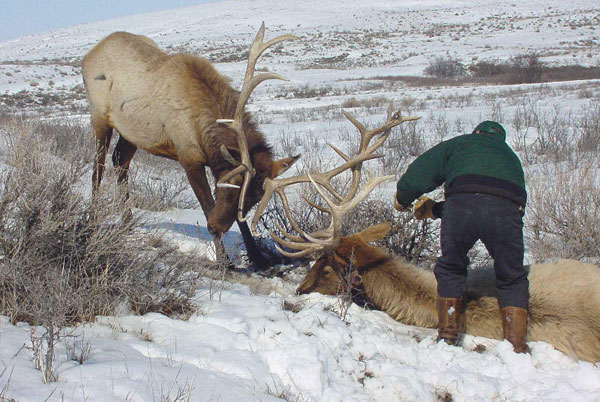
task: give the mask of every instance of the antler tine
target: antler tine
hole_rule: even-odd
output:
[[[402,116],[399,110],[392,114],[388,111],[388,119],[384,125],[371,130],[367,130],[362,123],[358,122],[355,118],[345,111],[343,111],[344,116],[358,129],[361,135],[361,142],[359,148],[359,152],[366,151],[369,144],[373,137],[382,133],[389,133],[392,128],[404,122],[416,120],[420,119],[420,117],[412,116]]]
[[[393,179],[394,175],[375,177],[368,170],[369,179],[363,188],[352,199],[343,201],[339,204],[335,204],[322,190],[316,182],[312,180],[312,176],[308,174],[309,178],[316,189],[321,196],[330,207],[329,211],[331,215],[331,223],[328,229],[322,231],[330,235],[329,239],[315,241],[315,239],[306,236],[307,239],[316,243],[333,246],[337,245],[341,236],[343,217],[369,195],[377,186],[385,181]]]
[[[361,137],[358,153],[371,154],[381,147],[386,140],[392,128],[406,121],[418,120],[421,117],[402,116],[399,110],[392,114],[393,104],[391,101],[388,108],[386,123],[381,126],[374,129],[368,130],[361,123],[348,113],[343,111],[344,116],[358,129]],[[357,164],[352,169],[353,173],[350,188],[344,200],[348,200],[353,198],[360,185],[362,164]],[[384,133],[377,141],[370,145],[371,140],[377,135]]]
[[[233,120],[220,120],[219,123],[224,123],[229,125],[237,133],[238,145],[241,158],[241,169],[235,168],[236,173],[231,172],[220,180],[218,185],[222,186],[232,177],[244,171],[244,180],[240,192],[238,204],[238,221],[243,222],[249,218],[244,216],[244,202],[250,182],[256,173],[251,163],[250,156],[245,134],[243,130],[244,110],[246,104],[253,90],[262,82],[269,79],[274,79],[287,80],[286,78],[274,73],[265,73],[254,76],[256,63],[258,59],[265,50],[275,44],[285,40],[294,40],[299,38],[289,34],[279,36],[263,44],[265,26],[263,22],[250,48],[247,67],[242,87],[236,107],[235,115]]]
[[[270,200],[274,193],[278,193],[283,203],[284,198],[287,201],[283,188],[290,185],[302,182],[304,175],[281,179],[275,179],[265,178],[263,185],[263,189],[264,193],[254,214],[254,216],[251,222],[251,231],[256,234],[256,228],[260,217],[266,208]]]
[[[322,246],[304,242],[297,242],[287,241],[275,235],[271,230],[270,234],[273,239],[280,245],[287,248],[295,250],[300,250],[295,252],[289,252],[283,249],[276,245],[276,249],[283,255],[292,258],[299,258],[318,251],[320,251],[324,248]]]
[[[290,235],[277,221],[276,224],[277,228],[287,240],[282,239],[276,235],[271,230],[270,233],[271,237],[281,246],[294,250],[301,250],[294,252],[288,252],[276,246],[277,250],[285,256],[298,258],[317,251],[322,250],[325,246],[317,242],[307,243],[305,238],[310,238],[311,236],[305,233],[297,224],[291,213],[287,199],[282,189],[275,190],[282,200],[285,215],[295,231],[299,233],[299,236]]]
[[[281,199],[284,212],[293,229],[302,237],[305,233],[300,227],[297,223],[293,216],[289,207],[289,203],[285,194],[282,189],[279,189],[276,191],[280,198]]]
[[[256,63],[258,59],[266,49],[280,42],[287,40],[294,40],[299,39],[297,36],[289,34],[282,35],[272,39],[265,43],[263,43],[265,28],[264,22],[262,22],[261,26],[250,48],[248,63],[245,75],[244,82],[236,110],[236,117],[243,113],[244,106],[255,87],[265,80],[274,79],[287,80],[286,78],[274,73],[264,73],[254,76]]]
[[[321,212],[325,213],[329,213],[329,211],[325,208],[321,206],[309,199],[303,195],[303,199],[312,207],[316,209]]]
[[[282,233],[284,237],[292,241],[297,242],[302,242],[303,240],[304,239],[300,236],[296,236],[292,235],[285,230],[281,225],[279,222],[275,222],[276,225],[280,233]]]

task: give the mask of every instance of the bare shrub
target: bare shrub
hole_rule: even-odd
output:
[[[502,104],[500,101],[496,100],[491,103],[491,105],[489,115],[491,120],[498,122],[503,122],[504,118],[503,110],[502,108]]]
[[[116,195],[99,196],[92,207],[81,191],[79,182],[87,167],[69,160],[64,160],[49,152],[48,139],[24,128],[23,133],[8,146],[8,167],[2,174],[2,191],[0,195],[0,296],[0,311],[13,322],[24,321],[37,325],[60,327],[82,321],[93,320],[95,316],[114,313],[123,302],[127,303],[136,311],[142,311],[150,299],[156,305],[186,300],[192,289],[181,285],[193,283],[187,272],[191,258],[182,256],[173,257],[175,250],[165,242],[157,241],[161,233],[138,230],[143,222],[141,216],[135,214],[130,222],[119,222],[123,207]]]
[[[42,373],[42,380],[44,384],[57,381],[59,376],[56,372],[56,367],[54,366],[55,356],[54,348],[59,339],[60,335],[58,330],[54,326],[50,325],[45,327],[45,332],[40,336],[36,336],[33,329],[31,330],[30,334],[31,346],[27,346],[32,352],[31,360],[34,364],[34,367]]]
[[[536,173],[537,180],[532,180],[528,185],[529,198],[526,217],[526,234],[529,248],[536,262],[556,258],[569,258],[584,260],[600,261],[600,253],[598,247],[600,243],[600,184],[598,180],[600,174],[597,159],[587,161],[580,161],[576,168],[566,164],[555,164],[545,168],[546,170]]]
[[[524,83],[534,83],[541,82],[542,74],[544,70],[544,66],[536,53],[526,53],[524,54],[520,54],[515,56],[510,59],[510,67],[509,74],[511,83],[517,84]]]
[[[578,134],[576,147],[578,152],[583,153],[597,153],[600,149],[600,101],[593,101],[585,111],[583,116],[577,121],[576,130]]]
[[[348,214],[344,227],[344,235],[358,232],[369,226],[383,222],[391,222],[391,228],[387,236],[376,244],[384,248],[394,255],[400,256],[418,265],[429,266],[435,259],[439,252],[439,221],[424,220],[426,221],[416,221],[410,213],[397,213],[393,207],[393,198],[388,199],[381,195],[374,196],[364,201]]]
[[[496,59],[479,61],[469,66],[468,70],[474,78],[488,82],[507,84],[546,82],[584,80],[600,79],[600,70],[596,67],[588,67],[577,65],[548,66],[541,62],[538,55],[534,53],[525,53],[516,56],[506,61],[500,61]]]
[[[451,124],[447,117],[444,113],[441,113],[436,115],[432,115],[428,122],[434,135],[435,141],[440,142],[444,141],[448,135],[450,131]]]
[[[467,71],[461,61],[456,58],[448,56],[446,57],[437,57],[431,61],[430,61],[428,66],[424,70],[424,74],[438,78],[456,78],[465,76]]]
[[[491,60],[481,60],[474,64],[470,65],[468,69],[473,76],[477,78],[490,78],[503,76],[508,74],[509,70],[509,64],[500,62],[496,58]]]
[[[556,105],[552,110],[543,110],[533,99],[529,98],[518,105],[511,122],[516,134],[513,146],[520,152],[524,163],[529,164],[547,161],[553,162],[566,161],[572,161],[576,156],[574,152],[576,145],[574,140],[576,123],[572,117],[570,112],[566,112]]]
[[[281,152],[284,155],[291,155],[302,154],[303,145],[303,140],[302,135],[295,131],[289,130],[281,130],[279,134],[279,141],[275,145]]]
[[[129,185],[131,196],[129,201],[131,206],[147,210],[165,210],[175,208],[194,208],[198,206],[198,201],[192,195],[190,185],[182,169],[174,170],[164,170],[146,167],[144,169],[134,168],[130,169],[130,174]]]
[[[312,87],[307,84],[301,87],[292,88],[287,92],[287,97],[304,99],[307,98],[313,98],[325,96],[331,94],[332,90],[331,86],[316,87]]]
[[[377,76],[371,78],[374,80],[381,80],[389,84],[382,86],[389,87],[398,89],[403,88],[397,83],[401,83],[406,86],[415,87],[427,87],[425,88],[440,86],[460,86],[465,84],[465,78],[448,78],[432,76],[427,77],[419,76]]]
[[[408,122],[395,128],[395,133],[391,136],[383,147],[384,151],[384,157],[382,160],[382,174],[396,174],[405,170],[409,162],[419,155],[424,152],[426,148],[425,135],[421,126],[416,122]]]
[[[77,152],[63,152],[57,137],[48,136],[43,123],[23,121],[21,125],[3,126],[1,131],[7,141],[4,162],[7,166],[0,175],[0,314],[5,315],[13,322],[23,321],[42,327],[41,335],[32,335],[31,349],[35,363],[42,373],[44,382],[56,381],[58,377],[53,366],[55,343],[63,337],[62,328],[81,322],[93,320],[96,315],[114,315],[126,305],[137,314],[154,311],[186,319],[194,310],[190,300],[198,273],[191,272],[189,266],[199,266],[192,256],[180,255],[174,247],[160,239],[161,233],[141,229],[144,222],[138,213],[129,222],[119,222],[124,206],[116,194],[100,193],[92,205],[81,190],[80,177],[87,172],[89,163],[84,163]]]
[[[539,56],[535,53],[523,53],[515,56],[504,62],[495,59],[489,60],[483,60],[469,66],[469,70],[474,78],[484,79],[489,82],[494,82],[510,84],[531,83],[542,82],[542,75],[548,68],[540,61]]]
[[[354,97],[350,97],[342,102],[341,107],[344,108],[352,108],[359,107],[361,106],[361,102],[357,99]]]
[[[65,338],[65,347],[66,357],[70,360],[82,364],[88,360],[91,353],[92,347],[91,343],[85,339],[85,334],[83,333],[79,336],[70,335]]]
[[[13,143],[19,139],[23,132],[33,133],[40,138],[44,138],[46,151],[62,159],[67,159],[71,163],[75,163],[77,168],[81,168],[92,160],[95,152],[95,147],[93,139],[87,127],[76,121],[72,121],[67,119],[55,120],[27,119],[20,116],[6,115],[0,118],[0,131],[3,135],[1,139],[7,143]],[[14,148],[1,147],[1,153],[5,154],[15,149]]]

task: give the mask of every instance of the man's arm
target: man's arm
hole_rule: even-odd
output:
[[[425,193],[433,190],[442,184],[445,180],[445,168],[446,152],[448,148],[448,140],[437,145],[425,152],[411,163],[404,174],[397,183],[396,202],[402,206],[407,206],[411,205],[413,201]]]

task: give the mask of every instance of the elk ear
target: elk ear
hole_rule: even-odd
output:
[[[300,154],[295,156],[284,158],[274,161],[270,178],[272,179],[282,174],[286,171],[299,159],[301,155]]]
[[[389,231],[391,227],[390,222],[384,222],[382,223],[373,225],[368,227],[362,231],[355,235],[359,237],[364,241],[368,243],[369,242],[373,242],[381,239],[386,236]]]

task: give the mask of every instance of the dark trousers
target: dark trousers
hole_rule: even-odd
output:
[[[447,199],[442,208],[441,243],[442,254],[438,259],[434,269],[440,297],[451,298],[462,297],[465,286],[469,261],[467,253],[480,238],[493,260],[500,307],[512,306],[524,308],[528,307],[529,294],[527,274],[523,266],[524,249],[522,216],[517,205],[505,199],[485,194],[454,194]]]

